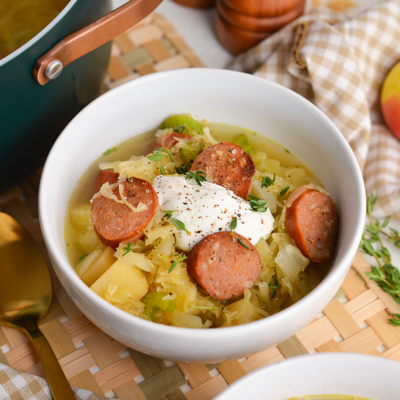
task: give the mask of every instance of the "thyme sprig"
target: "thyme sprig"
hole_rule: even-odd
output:
[[[200,183],[206,181],[207,174],[205,172],[201,171],[198,171],[194,172],[186,172],[186,176],[185,178],[186,180],[190,179],[194,179],[200,187],[201,186],[203,185]]]
[[[122,255],[122,257],[123,257],[128,254],[128,253],[132,251],[132,249],[133,243],[129,243],[127,244],[123,247],[121,248],[125,251],[124,252]]]
[[[250,210],[254,212],[265,212],[268,210],[269,202],[263,199],[261,199],[255,196],[249,195],[250,200],[249,202],[250,208],[251,206]]]
[[[183,175],[187,173],[189,171],[190,167],[188,164],[188,163],[183,164],[185,165],[179,166],[175,166],[175,171],[176,169],[177,174]]]
[[[234,228],[235,230],[237,226],[237,217],[235,216],[232,220],[229,226],[230,232],[230,234],[238,240],[239,244],[240,244],[244,247],[249,250],[251,250],[249,246],[241,240],[239,236],[234,232]]]
[[[388,228],[388,230],[384,230],[388,225],[390,221],[389,217],[385,219],[382,224],[377,220],[373,220],[372,215],[373,209],[378,197],[370,194],[367,201],[367,215],[370,223],[366,227],[359,246],[362,252],[366,253],[374,258],[378,266],[371,266],[371,272],[365,273],[370,279],[375,281],[384,292],[389,293],[396,303],[400,305],[400,271],[396,267],[392,265],[391,255],[387,248],[382,243],[381,234],[385,237],[398,248],[400,248],[400,235],[398,231],[392,228]],[[388,320],[388,323],[395,326],[400,326],[400,314],[393,314],[394,318]]]
[[[272,291],[270,298],[272,299],[276,297],[277,295],[277,290],[279,285],[278,280],[276,275],[275,274],[273,278],[274,282],[273,284],[268,284],[269,288],[273,289],[273,293]]]
[[[274,174],[274,178],[272,179],[267,176],[262,177],[262,179],[261,188],[266,187],[268,187],[274,185],[276,176],[275,172]]]

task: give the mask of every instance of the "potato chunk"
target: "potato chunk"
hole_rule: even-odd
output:
[[[129,293],[134,299],[139,300],[147,293],[149,285],[145,276],[139,268],[135,267],[125,267],[117,259],[114,263],[90,288],[101,297],[105,299],[105,294],[111,284],[115,288],[122,289],[122,291],[128,291]]]
[[[93,285],[100,276],[104,274],[111,266],[115,262],[114,251],[111,247],[106,247],[99,258],[95,261],[93,265],[88,268],[82,275],[81,278],[85,284],[89,286]]]

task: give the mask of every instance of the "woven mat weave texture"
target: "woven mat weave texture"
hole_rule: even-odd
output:
[[[100,395],[115,396],[123,400],[134,399],[142,400],[169,399],[207,400],[212,398],[242,376],[256,369],[291,356],[316,352],[357,352],[389,358],[400,362],[400,329],[387,324],[389,312],[400,313],[400,307],[373,282],[364,275],[371,268],[361,255],[357,254],[351,270],[335,298],[315,320],[287,341],[253,356],[216,365],[172,363],[139,353],[110,338],[83,316],[73,303],[51,269],[54,289],[54,299],[50,312],[40,327],[51,345],[71,385],[92,391]],[[138,26],[117,38],[115,42],[106,86],[113,87],[123,82],[154,71],[202,65],[167,20],[157,15],[151,15]],[[37,198],[40,176],[38,171],[19,185],[0,195],[0,209],[14,217],[30,231],[45,253],[45,248],[38,221]],[[19,370],[43,377],[44,374],[37,355],[27,336],[19,331],[0,327],[0,362]]]

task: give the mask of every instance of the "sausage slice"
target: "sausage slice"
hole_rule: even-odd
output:
[[[252,244],[242,236],[237,234],[233,235],[229,232],[224,231],[213,234],[206,237],[201,241],[188,253],[187,266],[188,271],[196,282],[205,289],[208,294],[214,298],[220,300],[227,300],[238,296],[242,294],[246,288],[251,288],[259,277],[261,270],[261,262],[260,255]],[[237,236],[251,249],[248,249],[238,242]]]
[[[317,190],[309,189],[299,195],[294,192],[291,196],[298,196],[286,210],[285,222],[286,228],[290,237],[295,243],[304,256],[317,263],[321,263],[329,261],[333,257],[338,237],[338,214],[335,206],[330,197]],[[290,205],[290,197],[288,202]]]
[[[178,143],[179,142],[175,139],[177,138],[182,139],[191,140],[191,136],[189,134],[171,132],[171,133],[164,135],[162,138],[158,138],[150,147],[147,151],[146,154],[147,155],[151,153],[156,149],[160,147],[162,147],[166,149],[170,149]]]
[[[112,184],[116,183],[119,179],[119,174],[114,172],[110,170],[104,170],[99,172],[97,179],[96,186],[96,192],[98,192],[103,184],[107,182],[111,185]]]
[[[199,171],[204,171],[207,175],[207,180],[220,185],[232,191],[239,197],[245,198],[251,183],[251,179],[255,172],[254,164],[251,157],[238,145],[228,142],[221,142],[202,151],[195,160],[191,168],[190,172]]]
[[[95,230],[98,235],[101,242],[108,246],[115,248],[122,242],[133,242],[141,238],[143,235],[142,231],[152,219],[156,212],[158,205],[158,197],[150,183],[144,180],[136,178],[130,178],[130,181],[125,181],[121,183],[124,189],[123,194],[127,201],[136,208],[140,202],[144,203],[148,208],[141,212],[133,212],[126,204],[118,203],[112,199],[105,197],[101,194],[94,198],[91,209],[91,217],[94,224]],[[117,184],[111,187],[114,195],[120,200],[119,185]]]

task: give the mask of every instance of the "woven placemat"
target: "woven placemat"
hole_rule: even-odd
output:
[[[182,68],[195,67],[205,67],[197,56],[188,46],[184,40],[176,31],[172,24],[161,15],[153,13],[147,17],[134,27],[113,40],[111,57],[105,84],[106,88],[110,89],[141,76],[157,72]]]
[[[130,349],[106,335],[94,325],[77,309],[56,277],[49,262],[54,288],[54,299],[49,314],[40,326],[49,341],[71,385],[83,388],[110,397],[115,396],[123,400],[134,399],[142,400],[169,399],[207,400],[213,397],[242,376],[258,368],[295,355],[328,351],[365,353],[400,361],[400,329],[388,325],[389,312],[400,313],[400,306],[364,275],[370,270],[370,264],[358,253],[351,269],[335,298],[315,320],[287,341],[253,356],[216,365],[172,363],[151,357]],[[202,65],[168,21],[156,14],[150,16],[139,25],[115,39],[106,87],[110,88],[144,74],[162,70]],[[37,199],[40,177],[39,170],[20,184],[0,195],[0,209],[14,217],[28,229],[46,253],[39,225]],[[0,326],[0,362],[19,370],[45,377],[36,353],[27,336],[21,332]]]

